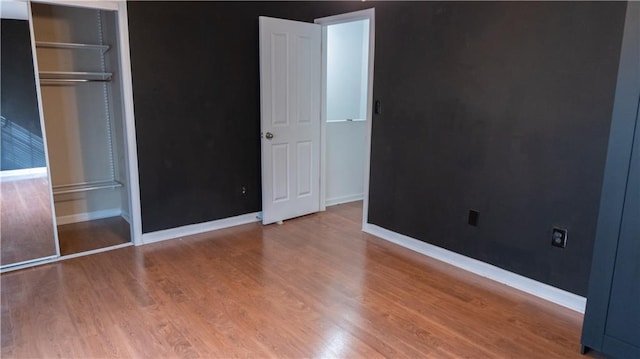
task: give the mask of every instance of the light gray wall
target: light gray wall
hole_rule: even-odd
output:
[[[368,20],[363,20],[328,26],[327,73],[327,121],[339,121],[349,119],[364,119],[366,115],[366,72],[368,45]]]
[[[331,205],[361,199],[364,191],[364,173],[365,151],[366,125],[366,121],[343,121],[339,122],[331,122],[327,123],[327,171],[326,204]]]

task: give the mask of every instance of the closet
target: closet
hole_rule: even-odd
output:
[[[131,241],[130,198],[127,169],[124,110],[118,41],[117,12],[90,8],[32,3],[32,16],[45,127],[46,131],[56,218],[61,256],[124,244]]]

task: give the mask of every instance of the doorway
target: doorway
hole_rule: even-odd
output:
[[[366,223],[371,121],[373,70],[374,8],[315,20],[315,24],[260,16],[260,60],[262,168],[262,224],[277,222],[326,209],[328,173],[331,177],[332,204],[342,203],[363,199],[363,223]],[[336,78],[343,77],[340,71],[353,75],[349,82],[353,90],[339,91],[345,83],[328,81],[327,63],[329,58],[327,42],[334,29],[338,30],[336,40],[346,36],[357,38],[357,53],[349,57],[353,66],[332,73]],[[340,143],[330,143],[333,156],[328,156],[328,132],[338,133],[330,138]],[[333,41],[339,48],[332,52],[340,56],[348,45]],[[328,85],[339,90],[327,93]],[[355,193],[344,194],[344,188]],[[349,129],[356,135],[349,137]],[[341,34],[346,29],[350,35]],[[329,172],[327,164],[333,166]]]
[[[322,86],[321,147],[321,185],[320,206],[323,211],[329,206],[362,200],[363,226],[367,218],[371,127],[373,100],[373,76],[375,33],[375,10],[371,8],[365,10],[317,19],[314,22],[322,26],[322,72],[323,82]]]
[[[324,47],[326,62],[325,78],[327,87],[323,94],[326,99],[326,138],[325,205],[329,206],[362,200],[364,192],[364,173],[367,108],[369,20],[365,19],[326,25],[326,42]]]

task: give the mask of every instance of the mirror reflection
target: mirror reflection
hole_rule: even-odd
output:
[[[56,255],[56,248],[52,212],[52,202],[50,182],[47,176],[46,160],[41,122],[39,114],[27,3],[4,1],[1,8],[0,54],[0,100],[1,131],[0,140],[0,264],[2,268]]]

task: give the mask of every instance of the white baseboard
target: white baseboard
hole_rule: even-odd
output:
[[[362,192],[359,194],[350,195],[330,198],[327,198],[325,202],[327,206],[331,206],[346,203],[363,200],[364,196]]]
[[[59,260],[63,260],[81,257],[84,256],[100,253],[117,249],[128,247],[133,245],[133,243],[131,242],[126,242],[128,243],[124,243],[97,249],[66,255],[62,255],[57,259]]]
[[[120,215],[127,223],[131,224],[131,218],[129,213],[125,211],[122,211]]]
[[[198,224],[194,224],[170,229],[147,233],[143,233],[142,238],[142,244],[146,244],[193,235],[215,230],[241,225],[258,221],[259,212],[255,212],[246,214]]]
[[[0,180],[5,181],[14,181],[30,179],[46,177],[47,175],[47,167],[36,167],[38,168],[33,168],[14,170],[10,170],[0,171]]]
[[[118,208],[113,209],[109,209],[97,211],[76,214],[72,215],[62,216],[57,217],[56,220],[57,225],[62,225],[87,221],[106,218],[120,216],[122,211]]]
[[[17,263],[13,263],[0,267],[0,273],[3,273],[17,270],[31,267],[47,263],[49,263],[59,260],[57,255],[52,256],[45,257],[19,262]]]
[[[363,229],[366,232],[409,249],[457,267],[504,284],[549,301],[581,313],[585,313],[586,302],[586,298],[514,273],[484,262],[438,247],[421,241],[383,228],[376,225],[366,223]]]

